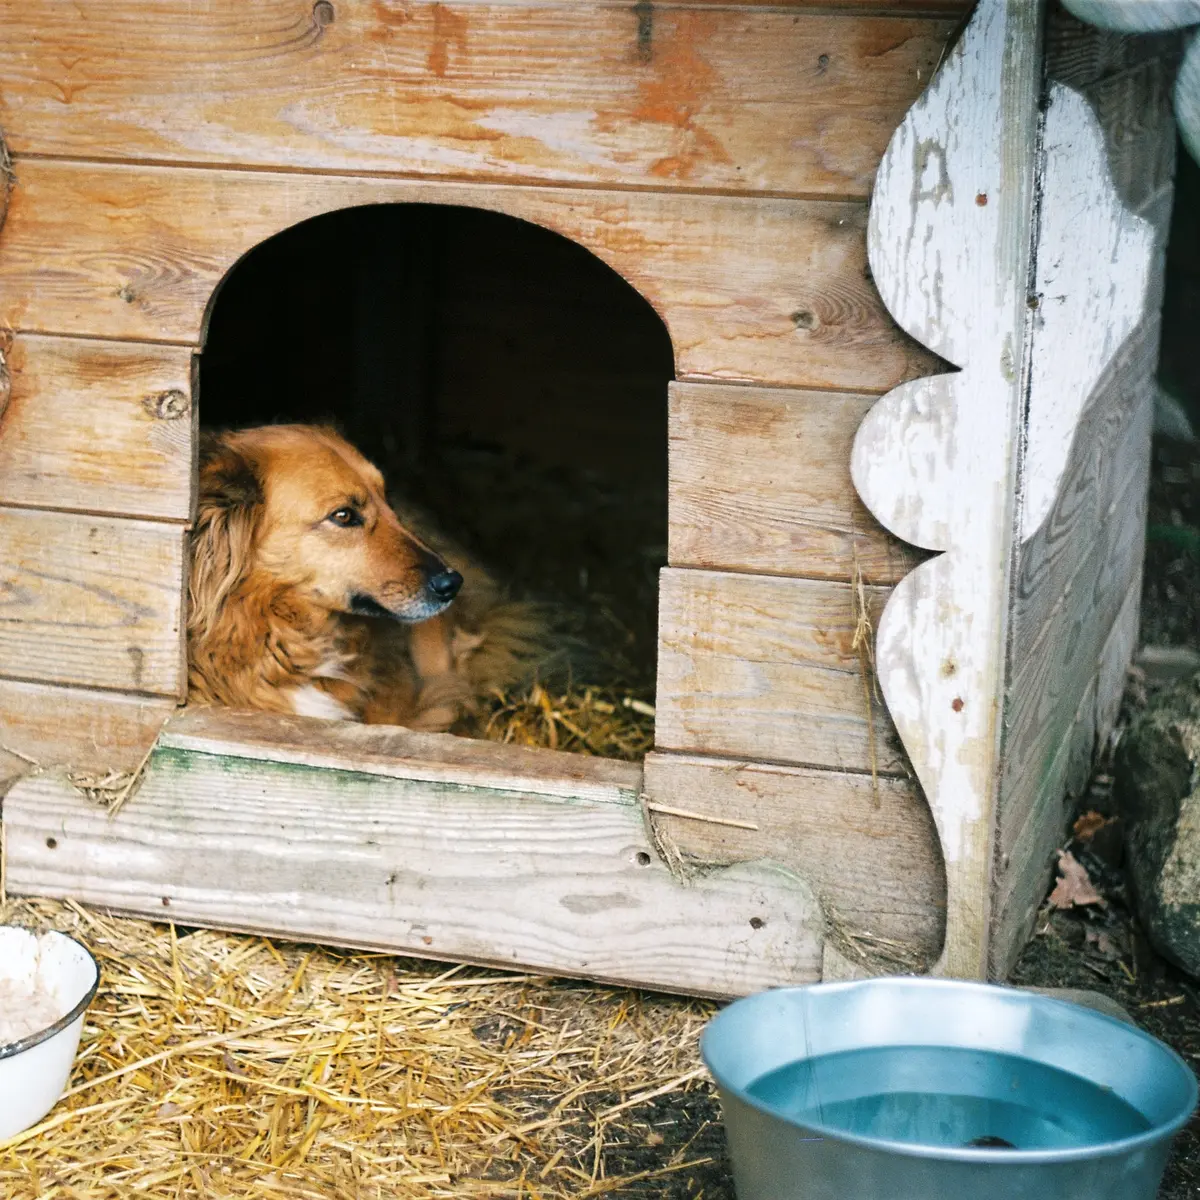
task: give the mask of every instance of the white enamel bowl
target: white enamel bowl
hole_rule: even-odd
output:
[[[77,1052],[84,1016],[98,988],[100,972],[96,960],[83,945],[63,933],[51,932],[37,936],[24,928],[0,925],[0,992],[36,986],[53,998],[55,1011],[62,1014],[50,1024],[15,1041],[0,1044],[0,1141],[11,1138],[37,1123],[53,1108],[65,1090]]]

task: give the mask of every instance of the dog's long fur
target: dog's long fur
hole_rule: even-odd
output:
[[[409,511],[403,521],[386,499],[381,473],[332,429],[282,424],[207,437],[201,447],[197,522],[193,533],[188,630],[190,699],[203,703],[438,730],[448,729],[486,693],[528,679],[551,655],[537,607],[504,602],[492,578],[460,553],[424,540],[436,537]],[[462,575],[461,592],[450,602],[431,590],[449,569]]]

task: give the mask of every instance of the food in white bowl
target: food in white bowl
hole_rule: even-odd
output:
[[[99,986],[99,968],[92,954],[81,944],[63,933],[51,932],[38,935],[17,926],[0,926],[0,1140],[10,1138],[37,1123],[52,1109],[66,1087],[78,1047],[84,1015]]]

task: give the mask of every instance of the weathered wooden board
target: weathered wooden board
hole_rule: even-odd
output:
[[[786,11],[620,5],[337,1],[332,23],[317,23],[312,7],[285,0],[207,0],[181,13],[163,0],[72,10],[53,0],[35,0],[5,13],[4,41],[18,50],[0,63],[5,130],[14,153],[470,177],[865,197],[890,133],[931,75],[953,26],[950,21]]]
[[[238,716],[230,714],[223,753],[208,753],[161,744],[152,755],[144,780],[116,817],[110,817],[52,772],[24,780],[12,787],[3,805],[7,885],[11,893],[60,896],[158,918],[463,961],[512,966],[724,997],[819,976],[824,927],[819,907],[805,883],[776,866],[744,863],[682,885],[656,856],[645,828],[635,786],[605,800],[527,789],[406,778],[402,759],[387,774],[359,772],[354,756],[344,755],[337,768],[313,766],[280,747],[269,761],[236,740]],[[313,721],[306,741],[319,744],[328,725]],[[471,746],[485,770],[493,745]],[[598,787],[608,790],[612,773],[603,765]],[[587,765],[570,764],[574,777],[587,776]]]
[[[1074,715],[1069,712],[1060,730],[1061,737],[1052,759],[1045,766],[1045,774],[1035,803],[1008,850],[997,850],[996,888],[993,903],[994,922],[991,934],[990,969],[994,978],[1005,978],[1033,928],[1036,915],[1044,901],[1055,864],[1055,850],[1063,843],[1062,831],[1067,822],[1067,800],[1065,783],[1081,747],[1088,749],[1094,745],[1095,699],[1093,686],[1086,691]]]
[[[182,626],[185,531],[178,525],[0,507],[0,674],[21,679],[182,696],[185,684]]]
[[[1033,208],[1042,3],[990,0],[980,5],[934,81],[894,135],[875,180],[868,237],[872,274],[889,310],[908,333],[962,369],[901,386],[878,403],[861,425],[852,457],[852,477],[867,506],[885,527],[909,542],[944,553],[919,567],[897,585],[879,624],[876,657],[883,694],[932,809],[946,863],[948,908],[944,954],[936,970],[974,977],[987,972],[992,834],[1000,742],[998,699],[1003,689],[1019,419],[1024,385],[1022,366]]]
[[[1013,660],[1006,714],[1005,753],[997,836],[999,853],[1019,862],[1014,848],[1020,830],[1043,800],[1044,791],[1058,787],[1060,801],[1063,779],[1047,776],[1086,693],[1095,687],[1110,636],[1125,606],[1132,583],[1139,578],[1143,554],[1149,459],[1110,504],[1110,518],[1095,532],[1089,544],[1079,546],[1080,566],[1061,602],[1032,643],[1022,647],[1022,657]],[[1048,836],[1061,841],[1062,829],[1053,826]],[[1107,737],[1108,729],[1093,730],[1093,736]],[[1117,669],[1110,662],[1107,676],[1111,681]],[[1111,709],[1111,696],[1105,692],[1104,709]],[[1094,696],[1090,718],[1095,721],[1096,705]]]
[[[584,244],[631,282],[661,313],[672,334],[681,375],[875,391],[929,369],[932,359],[894,328],[865,274],[863,204],[457,184],[251,172],[25,161],[10,209],[0,263],[0,321],[23,330],[190,343],[198,341],[213,288],[242,253],[287,226],[327,211],[368,203],[423,202],[490,208],[541,224]]]
[[[172,701],[0,679],[0,793],[14,779],[39,766],[63,765],[86,771],[131,770],[139,763],[167,717],[178,711]]]
[[[861,503],[850,479],[849,459],[855,432],[875,398],[851,394],[699,384],[673,383],[669,400],[670,510],[668,557],[671,565],[823,579],[853,580],[856,564],[867,583],[894,583],[907,574],[923,556],[885,532]]]
[[[1100,33],[1056,12],[1050,23],[1047,74],[1083,89],[1080,97],[1054,81],[1046,119],[1044,185],[1037,257],[1028,446],[1024,466],[1022,541],[1016,550],[1005,719],[1005,750],[997,828],[992,972],[1003,976],[1018,952],[1045,893],[1068,813],[1067,798],[1085,786],[1095,755],[1111,733],[1136,639],[1163,269],[1174,140],[1169,107],[1169,80],[1176,47],[1170,38],[1126,38]]]
[[[904,772],[904,759],[882,706],[871,697],[858,652],[852,645],[857,622],[854,590],[850,584],[668,568],[660,576],[656,743],[660,748],[871,772],[872,732],[876,767],[882,772]],[[877,620],[887,589],[866,589],[870,619]]]
[[[1200,0],[1064,0],[1065,6],[1080,19],[1093,23],[1103,29],[1128,33],[1142,33],[1193,25],[1200,22]]]
[[[770,858],[803,878],[816,893],[830,926],[871,953],[896,954],[912,970],[931,964],[941,951],[945,917],[945,881],[940,850],[928,806],[911,781],[864,775],[659,752],[653,752],[645,761],[645,790],[650,803],[757,826],[751,830],[657,813],[653,817],[661,840],[688,859],[713,865]]]
[[[1048,744],[1053,757],[1042,764],[1038,779],[1026,783],[1038,789],[1018,828],[1015,812],[1002,810],[1004,843],[998,848],[997,894],[992,966],[995,977],[1006,977],[1032,929],[1054,871],[1056,855],[1071,813],[1071,800],[1082,794],[1092,776],[1096,754],[1111,732],[1124,691],[1129,662],[1136,645],[1141,593],[1141,576],[1136,574],[1099,656],[1098,671],[1086,685],[1073,720],[1065,725],[1055,713],[1057,744]]]
[[[7,355],[13,384],[9,407],[0,420],[0,503],[187,520],[191,510],[194,436],[191,397],[191,352],[185,348],[18,334]]]
[[[1106,172],[1103,132],[1085,98],[1057,83],[1051,90],[1043,140],[1045,165],[1042,175],[1042,226],[1035,272],[1036,313],[1033,324],[1034,344],[1043,348],[1032,357],[1025,444],[1019,537],[1024,542],[1033,536],[1049,514],[1065,474],[1080,417],[1101,376],[1141,323],[1155,253],[1156,231],[1148,222],[1127,212]]]
[[[641,787],[642,767],[618,760],[562,753],[544,749],[496,744],[400,728],[339,721],[316,724],[309,718],[193,706],[173,720],[159,740],[163,748],[211,755],[234,754],[259,760],[358,773],[495,791],[513,791],[600,803],[622,803]]]
[[[1128,489],[1132,476],[1143,471],[1148,457],[1153,405],[1151,390],[1160,324],[1156,315],[1143,322],[1097,381],[1074,433],[1069,457],[1049,512],[1037,530],[1020,548],[1015,571],[1009,653],[1014,665],[1025,661],[1045,626],[1062,606],[1076,603],[1073,580],[1086,565],[1111,507]]]
[[[1162,58],[1165,40],[1162,35],[1129,36],[1115,31],[1100,29],[1082,22],[1062,4],[1055,4],[1048,9],[1045,32],[1046,76],[1074,89],[1086,92],[1095,83],[1122,75],[1143,62]],[[1172,35],[1174,42],[1178,46],[1178,35]]]

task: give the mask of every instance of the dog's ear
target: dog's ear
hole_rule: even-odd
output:
[[[192,543],[189,591],[189,632],[194,636],[202,636],[215,627],[222,605],[248,572],[255,533],[263,497],[261,483],[253,463],[221,436],[204,435],[200,443],[198,505]]]
[[[226,435],[203,433],[200,438],[199,453],[199,507],[202,514],[205,509],[252,509],[260,503],[262,498],[261,484],[253,463],[231,445]]]

